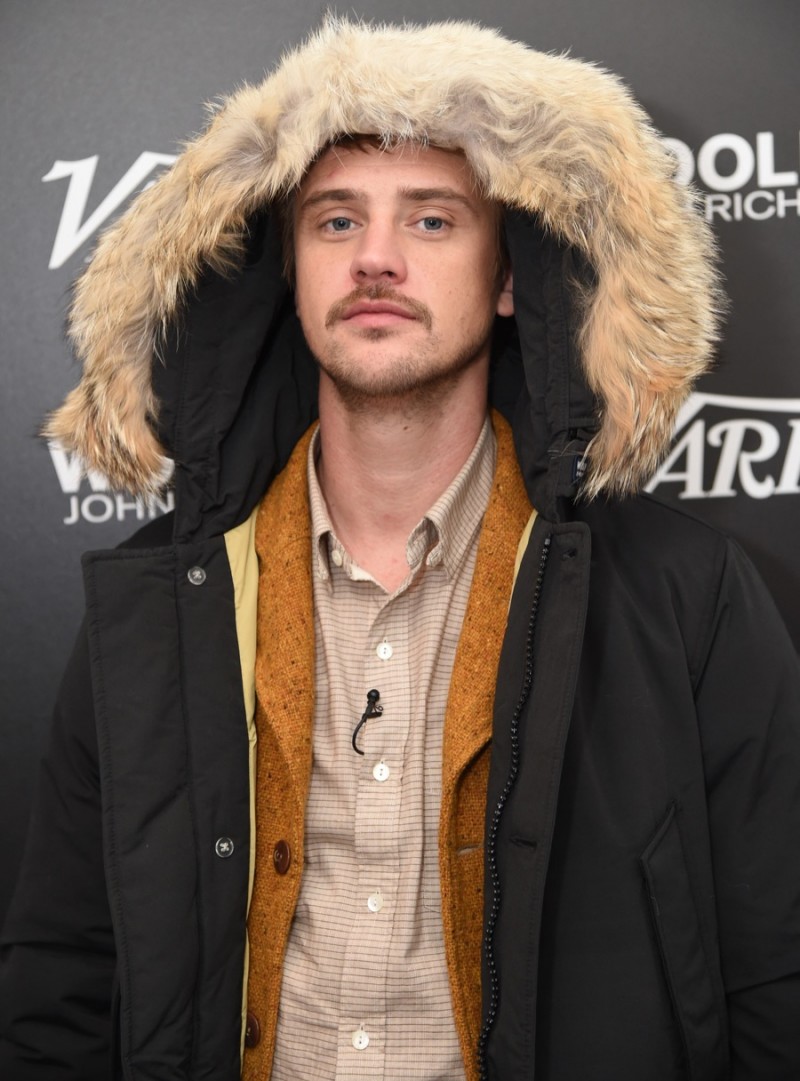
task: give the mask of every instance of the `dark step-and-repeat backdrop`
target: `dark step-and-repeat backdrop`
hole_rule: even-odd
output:
[[[173,160],[183,139],[204,125],[206,103],[261,75],[323,15],[323,5],[302,0],[134,0],[2,0],[0,7],[0,85],[2,92],[0,289],[3,407],[0,441],[3,475],[0,810],[3,871],[0,877],[0,919],[5,910],[25,833],[35,766],[60,676],[83,607],[78,555],[86,549],[112,546],[170,505],[170,498],[143,502],[109,492],[101,476],[82,477],[79,462],[36,436],[43,415],[59,402],[78,376],[61,336],[71,281],[85,264],[98,233]],[[565,51],[618,72],[641,100],[677,156],[681,181],[695,184],[720,245],[731,307],[715,373],[703,380],[678,419],[673,451],[650,485],[654,494],[735,534],[759,565],[798,644],[800,640],[800,325],[798,243],[800,236],[800,64],[800,6],[793,0],[511,0],[501,6],[482,0],[383,0],[340,10],[389,21],[473,18],[543,50]]]

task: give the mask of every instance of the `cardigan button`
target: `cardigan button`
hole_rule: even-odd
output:
[[[261,1036],[260,1024],[256,1016],[249,1011],[246,1016],[245,1039],[245,1047],[250,1048],[254,1048],[259,1044]]]
[[[291,852],[289,844],[285,840],[281,840],[276,843],[273,853],[273,861],[275,869],[281,875],[286,874],[289,869],[291,861]]]

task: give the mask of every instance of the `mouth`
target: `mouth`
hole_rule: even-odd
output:
[[[341,317],[343,321],[365,326],[382,326],[400,322],[415,321],[417,316],[407,308],[399,304],[387,301],[376,301],[362,300],[349,305],[344,311]]]
[[[433,323],[432,314],[426,305],[417,299],[397,294],[383,283],[378,282],[368,289],[358,288],[332,305],[326,316],[325,325],[329,330],[338,322],[357,330],[385,329],[390,331],[394,328],[401,329],[417,323],[430,333]]]

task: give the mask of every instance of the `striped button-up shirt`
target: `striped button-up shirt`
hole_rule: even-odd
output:
[[[438,865],[438,844],[443,726],[451,674],[474,567],[481,523],[488,501],[495,465],[495,438],[488,418],[469,458],[450,486],[412,531],[407,542],[408,576],[391,595],[352,561],[334,533],[316,475],[317,435],[310,445],[308,471],[312,531],[316,693],[312,771],[305,823],[305,862],[299,900],[285,954],[272,1081],[461,1081],[465,1074],[452,1012],[443,940]],[[368,719],[353,742],[353,732],[368,706],[367,691],[379,690],[382,713]]]

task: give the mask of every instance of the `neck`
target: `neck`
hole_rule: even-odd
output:
[[[320,384],[320,441],[319,480],[335,533],[355,561],[391,592],[407,577],[406,542],[411,531],[458,474],[474,447],[487,414],[486,379],[460,385],[442,399],[424,402],[398,400],[376,403],[374,408],[353,409],[343,402],[331,380],[322,372]]]

